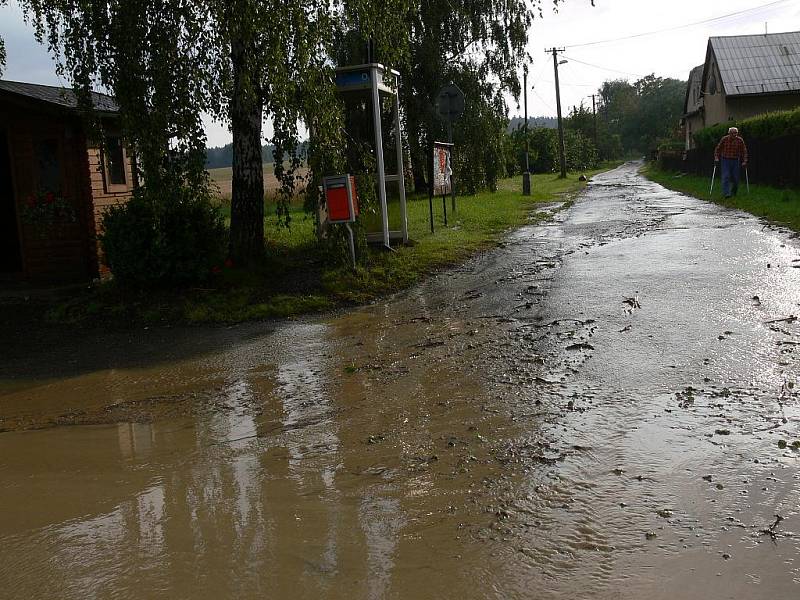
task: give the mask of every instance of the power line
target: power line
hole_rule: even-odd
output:
[[[561,85],[572,87],[596,87],[596,84],[576,83],[570,83],[561,81]],[[548,83],[554,84],[553,80],[546,79],[542,79],[543,82]]]
[[[552,111],[555,112],[556,110],[553,106],[542,97],[535,89],[536,88],[532,88],[533,93],[538,97],[540,101]]]
[[[570,61],[585,65],[594,68],[611,72],[642,78],[644,75],[615,69],[601,66],[576,59],[570,56],[562,55]]]
[[[657,30],[608,39],[565,46],[568,48],[573,48],[597,45],[639,38],[696,26],[743,15],[788,2],[790,0],[778,0],[759,6],[723,15],[685,24]]]

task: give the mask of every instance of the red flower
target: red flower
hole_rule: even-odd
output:
[[[225,267],[229,269],[233,268],[234,264],[233,260],[231,258],[227,258],[224,263]]]
[[[221,268],[217,265],[214,265],[211,270],[213,274],[218,274],[221,272]]]
[[[47,204],[51,204],[55,202],[55,197],[53,193],[52,192],[48,192],[45,196],[45,201]]]

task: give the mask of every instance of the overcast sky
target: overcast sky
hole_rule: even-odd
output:
[[[800,3],[796,0],[608,0],[595,0],[595,7],[587,0],[565,0],[556,15],[550,11],[550,0],[544,0],[545,9],[544,18],[535,20],[531,31],[529,49],[533,62],[529,70],[529,83],[536,86],[534,92],[529,94],[529,116],[556,115],[552,57],[545,54],[545,48],[566,47],[564,57],[571,60],[560,68],[563,111],[584,100],[590,107],[590,96],[606,79],[623,78],[633,80],[647,74],[686,79],[691,68],[704,62],[708,36],[764,33],[765,21],[770,33],[800,30]],[[56,85],[68,83],[59,80],[47,51],[33,40],[32,32],[22,21],[21,13],[12,0],[12,6],[0,7],[0,33],[6,41],[8,59],[4,79]],[[231,140],[226,127],[207,121],[208,145],[223,145]],[[577,45],[635,35],[669,28],[675,28],[662,33],[595,45]],[[698,25],[684,26],[732,13],[742,13]],[[523,113],[513,100],[508,99],[512,116]]]

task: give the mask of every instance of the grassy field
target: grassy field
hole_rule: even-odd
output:
[[[232,169],[228,167],[208,169],[209,175],[216,193],[221,200],[230,200],[232,189]],[[279,185],[278,181],[274,174],[274,167],[272,163],[264,163],[263,168],[265,193],[268,194],[272,191],[278,189]],[[304,167],[299,170],[298,174],[304,177],[308,170]]]
[[[668,188],[705,200],[709,200],[721,205],[746,211],[779,224],[785,225],[796,231],[800,231],[800,190],[792,189],[781,189],[752,183],[749,195],[743,181],[736,197],[725,199],[721,193],[721,182],[717,179],[713,196],[709,195],[710,179],[660,170],[651,163],[641,170],[646,177]]]
[[[476,253],[495,246],[507,230],[544,217],[531,212],[538,203],[568,198],[584,186],[575,173],[562,180],[552,173],[532,177],[533,196],[521,196],[521,177],[501,181],[497,192],[457,198],[457,213],[451,214],[448,199],[448,227],[443,227],[441,200],[435,199],[435,233],[430,233],[428,197],[409,197],[408,206],[410,245],[396,248],[395,253],[366,247],[360,254],[360,266],[354,271],[345,260],[341,247],[317,243],[313,217],[304,213],[301,206],[293,206],[291,228],[279,226],[273,204],[266,203],[267,215],[265,220],[266,252],[263,264],[247,268],[226,268],[204,287],[174,292],[132,294],[115,288],[113,281],[58,309],[53,317],[59,321],[108,316],[116,320],[155,322],[229,322],[290,316],[368,302],[412,285],[433,271],[462,262]],[[612,166],[585,173],[589,177]],[[223,202],[221,210],[229,210]]]

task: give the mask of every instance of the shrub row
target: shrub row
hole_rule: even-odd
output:
[[[800,135],[800,108],[792,110],[769,113],[741,120],[718,124],[701,130],[693,135],[698,148],[713,148],[732,125],[738,127],[742,136],[746,138],[756,138],[764,141],[788,135]]]

